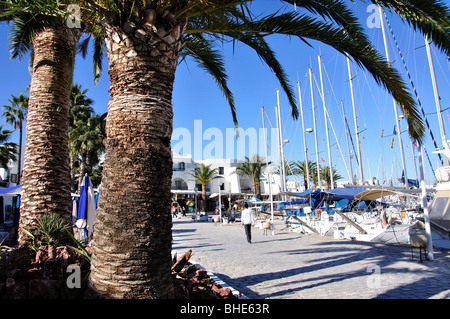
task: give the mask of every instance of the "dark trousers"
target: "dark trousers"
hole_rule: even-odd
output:
[[[252,225],[250,224],[244,224],[245,231],[247,239],[248,242],[251,243],[251,229]]]

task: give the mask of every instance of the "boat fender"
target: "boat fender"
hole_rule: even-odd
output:
[[[314,214],[315,214],[316,217],[320,217],[320,216],[323,211],[320,209],[316,209]]]
[[[383,228],[384,227],[389,224],[392,219],[390,212],[383,211],[381,216],[383,224]]]

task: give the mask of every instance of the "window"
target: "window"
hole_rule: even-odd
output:
[[[224,175],[224,167],[219,167],[219,175]]]
[[[17,176],[19,175],[15,174],[11,174],[10,177],[10,182],[13,183],[17,183]]]

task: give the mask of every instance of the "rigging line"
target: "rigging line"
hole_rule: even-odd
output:
[[[383,11],[387,24],[389,28],[394,41],[400,56],[407,74],[413,89],[414,94],[415,94],[422,113],[425,119],[425,122],[428,129],[433,142],[436,149],[440,149],[438,147],[430,126],[427,118],[424,111],[418,94],[415,87],[407,66],[402,53],[399,46],[388,19],[386,13]],[[438,156],[440,160],[442,165],[444,165],[443,160],[440,153],[438,153]]]
[[[427,157],[428,161],[433,173],[433,175],[435,178],[436,181],[437,179],[437,178],[435,174],[435,170],[434,170],[432,165],[431,160],[426,149],[424,147],[423,150],[424,150]]]
[[[264,112],[269,123],[271,130],[275,129],[274,128],[270,120],[266,111],[265,110],[264,108]],[[270,154],[272,155],[272,151],[268,143],[267,146],[268,150],[270,150]],[[273,111],[274,112],[275,112],[274,108]],[[267,126],[266,129],[267,131]]]
[[[351,179],[351,175],[346,163],[345,159],[343,155],[341,147],[336,135],[336,133],[334,129],[334,126],[331,120],[330,115],[328,111],[328,109],[324,104],[323,108],[324,107],[327,118],[324,120],[329,121],[329,122],[331,126],[335,139],[342,157],[344,164],[344,165],[349,176],[349,179]],[[321,97],[323,101],[325,101],[325,97],[321,95],[321,89],[319,92],[319,96]],[[330,167],[330,172],[332,168],[333,167]],[[316,84],[317,86],[317,83]]]

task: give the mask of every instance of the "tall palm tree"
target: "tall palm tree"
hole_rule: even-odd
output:
[[[0,126],[0,145],[0,159],[0,167],[7,169],[7,167],[9,160],[17,161],[17,146],[15,143],[7,142],[11,135],[13,131],[7,130],[3,130],[3,126],[4,125]]]
[[[14,128],[19,130],[19,135],[18,158],[18,173],[17,184],[20,184],[21,180],[22,162],[22,151],[23,129],[23,123],[26,119],[28,108],[28,97],[20,93],[19,97],[12,95],[9,101],[11,105],[4,105],[5,112],[1,116],[6,118],[6,122],[14,126]]]
[[[32,51],[31,81],[29,90],[28,113],[26,128],[26,145],[22,184],[21,216],[19,226],[19,245],[27,248],[32,240],[22,230],[37,234],[35,221],[38,216],[49,213],[57,213],[66,220],[70,222],[71,210],[71,204],[68,137],[69,94],[71,82],[74,57],[79,36],[79,31],[67,27],[61,15],[66,12],[60,7],[56,7],[51,14],[35,14],[40,12],[39,1],[7,1],[4,9],[7,17],[13,20],[10,42],[12,58],[22,58],[26,52]],[[28,8],[31,12],[23,12],[18,9]]]
[[[206,188],[207,183],[211,182],[215,179],[219,178],[219,176],[217,176],[219,172],[220,171],[216,168],[217,169],[211,169],[211,165],[206,165],[202,163],[200,167],[196,167],[187,172],[187,174],[191,175],[195,180],[197,182],[201,184],[202,186],[203,211],[206,211],[206,203],[207,199]]]
[[[320,173],[321,177],[322,180],[325,181],[326,187],[328,190],[331,189],[331,180],[330,167],[328,166],[324,166],[326,167],[321,167]],[[343,178],[340,174],[338,174],[336,169],[334,167],[333,169],[333,180],[336,181]]]
[[[172,290],[170,277],[171,249],[170,187],[172,167],[170,145],[172,126],[172,110],[171,99],[174,76],[179,56],[191,56],[212,74],[229,102],[235,123],[237,123],[233,97],[228,87],[223,60],[214,44],[218,41],[240,41],[252,48],[275,73],[290,101],[293,115],[298,116],[294,95],[282,69],[264,38],[270,34],[282,34],[297,37],[306,42],[311,39],[330,45],[340,52],[346,52],[362,67],[368,70],[379,84],[383,85],[401,105],[408,121],[410,136],[420,141],[424,132],[424,127],[413,101],[400,77],[371,46],[356,18],[343,2],[327,0],[305,1],[282,1],[297,6],[298,12],[281,12],[255,17],[247,4],[255,1],[229,0],[103,1],[75,1],[81,7],[82,19],[95,37],[95,45],[100,47],[105,39],[109,62],[110,89],[111,99],[109,103],[105,162],[103,174],[104,196],[100,197],[96,226],[97,235],[94,239],[90,287],[98,296],[111,298],[142,297],[156,298],[170,295]],[[450,53],[448,30],[449,13],[447,7],[438,1],[373,1],[400,13],[405,21],[429,36],[441,50]],[[49,5],[48,1],[40,0],[32,2]]]
[[[235,173],[241,176],[247,176],[250,178],[252,185],[252,189],[254,194],[257,198],[261,198],[260,182],[260,178],[262,174],[262,171],[266,164],[264,157],[254,154],[251,158],[245,157],[244,161],[238,164],[234,173]]]

